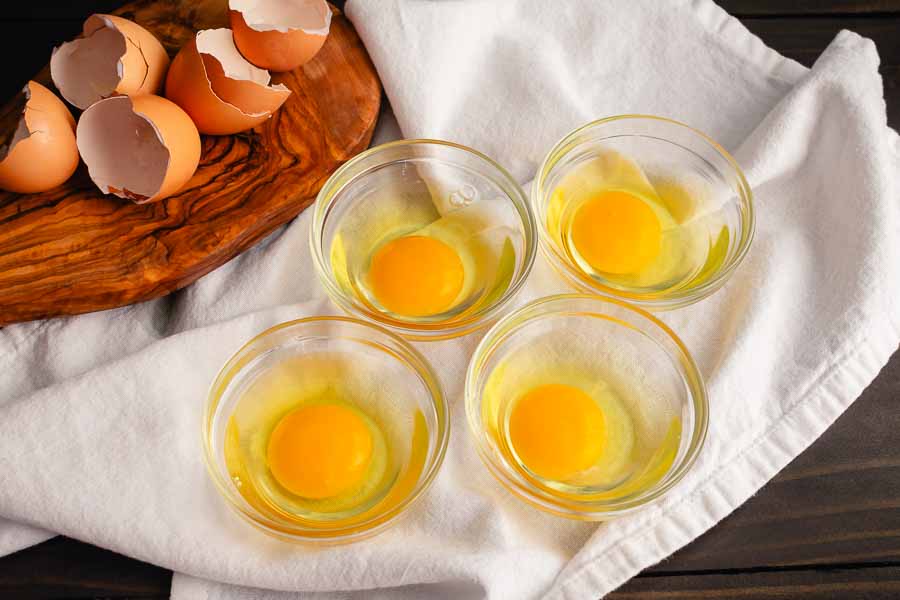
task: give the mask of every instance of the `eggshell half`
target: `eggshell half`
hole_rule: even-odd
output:
[[[47,88],[31,80],[23,90],[19,100],[23,105],[22,113],[17,128],[10,138],[0,146],[0,189],[20,193],[36,193],[49,190],[65,182],[75,172],[79,161],[75,135],[75,121],[65,104]]]
[[[252,64],[277,72],[290,71],[306,63],[321,49],[329,32],[332,15],[331,8],[325,0],[229,0],[231,24],[238,49]]]
[[[183,47],[173,62],[166,81],[166,96],[184,109],[193,119],[201,133],[213,135],[227,135],[247,130],[267,120],[289,98],[290,90],[281,84],[270,86],[270,73],[252,65],[241,56],[234,43],[231,29],[213,29],[198,32],[197,36]]]
[[[201,152],[201,143],[198,131],[190,117],[174,103],[161,97],[152,95],[116,96],[93,104],[82,114],[77,127],[78,148],[93,180],[104,193],[111,193],[139,204],[161,200],[180,190],[197,170]]]
[[[54,50],[51,60],[51,78],[65,99],[78,108],[84,109],[99,100],[118,94],[132,95],[157,93],[162,86],[170,60],[162,44],[147,30],[133,22],[120,17],[96,13],[86,20],[83,27],[83,37],[63,44]]]

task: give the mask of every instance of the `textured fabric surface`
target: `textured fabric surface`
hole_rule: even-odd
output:
[[[728,284],[714,296],[694,306],[660,316],[682,336],[708,382],[711,410],[708,443],[691,473],[662,501],[626,518],[596,526],[546,516],[512,498],[489,477],[468,441],[462,402],[463,372],[480,335],[419,347],[436,366],[451,404],[452,428],[448,457],[432,488],[396,526],[369,541],[315,551],[269,539],[241,521],[221,502],[203,467],[199,438],[202,402],[218,368],[245,340],[267,327],[290,318],[336,312],[315,282],[307,244],[309,211],[256,247],[181,292],[153,302],[103,313],[17,325],[0,330],[0,518],[0,551],[11,552],[58,532],[175,570],[173,599],[286,600],[296,598],[597,598],[689,542],[741,504],[822,433],[876,375],[900,342],[900,141],[887,125],[876,50],[871,42],[846,31],[836,38],[811,70],[780,57],[711,2],[487,0],[349,0],[347,11],[372,55],[404,137],[438,137],[474,146],[502,162],[524,184],[554,142],[577,125],[607,115],[638,112],[671,116],[708,132],[736,155],[754,189],[758,220],[755,246]],[[518,303],[564,289],[540,258]],[[386,140],[400,135],[387,116],[378,136]]]

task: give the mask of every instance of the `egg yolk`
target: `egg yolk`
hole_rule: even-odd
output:
[[[621,191],[606,191],[586,202],[578,209],[573,219],[571,230],[572,240],[577,251],[591,267],[601,272],[620,274],[636,273],[649,265],[659,254],[661,243],[661,226],[657,216],[647,203],[634,195]]]
[[[521,397],[513,407],[509,422],[509,435],[514,451],[529,470],[542,478],[560,481],[565,480],[597,463],[603,452],[606,444],[606,427],[603,412],[590,396],[576,387],[560,384],[549,384],[534,388]]]
[[[407,236],[392,240],[377,250],[372,258],[369,274],[372,290],[378,301],[389,311],[406,316],[418,317],[439,314],[451,308],[463,287],[464,277],[464,266],[459,256],[450,246],[439,240],[424,236]]]
[[[331,497],[346,491],[361,482],[368,468],[372,456],[373,446],[372,434],[362,417],[348,407],[336,404],[321,404],[301,407],[287,414],[278,422],[269,439],[267,450],[267,463],[275,479],[286,489],[299,496],[316,499]]]

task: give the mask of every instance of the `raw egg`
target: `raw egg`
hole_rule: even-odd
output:
[[[572,317],[551,321],[510,338],[511,349],[493,366],[484,386],[481,403],[482,420],[508,465],[534,484],[566,493],[593,494],[608,490],[622,490],[622,484],[642,486],[659,474],[657,469],[645,477],[649,463],[658,464],[657,457],[670,455],[673,446],[678,447],[679,415],[659,399],[660,390],[632,360],[628,350],[604,343],[596,334],[604,327],[588,322],[577,328]]]
[[[331,245],[330,260],[336,278],[344,288],[370,309],[407,322],[446,322],[476,311],[492,302],[508,289],[516,264],[514,215],[498,200],[488,200],[465,207],[449,210],[442,217],[430,197],[411,193],[399,193],[395,196],[379,196],[376,201],[361,203],[343,217]]]
[[[546,223],[548,231],[569,260],[591,284],[595,282],[636,293],[655,293],[698,281],[722,260],[722,244],[718,243],[723,230],[721,213],[709,203],[703,184],[683,174],[673,174],[659,170],[650,177],[636,161],[613,150],[596,150],[597,155],[573,167],[557,184],[547,205]]]
[[[158,93],[162,86],[170,60],[162,44],[148,31],[136,23],[120,17],[96,13],[86,20],[83,27],[83,37],[63,44],[54,50],[50,64],[53,82],[67,101],[81,109],[86,109],[93,103],[116,94],[133,95]]]
[[[644,435],[635,425],[634,390],[616,390],[595,367],[575,367],[569,359],[582,357],[567,356],[563,345],[558,350],[544,346],[527,351],[527,361],[514,363],[504,361],[492,375],[487,390],[486,415],[495,425],[500,448],[509,458],[511,464],[531,478],[538,478],[546,482],[569,486],[600,487],[613,486],[632,475],[641,457],[635,454],[635,448],[642,443]]]
[[[359,484],[366,472],[371,461],[373,449],[373,437],[365,418],[352,408],[341,404],[328,403],[304,406],[293,411],[280,419],[270,436],[267,446],[267,462],[276,480],[289,491],[299,496],[318,499],[336,496]]]
[[[247,500],[262,510],[278,507],[279,512],[300,520],[338,520],[362,515],[377,505],[396,501],[396,494],[407,491],[405,481],[419,477],[427,447],[422,436],[423,415],[417,410],[411,414],[399,388],[395,388],[391,373],[385,373],[381,364],[370,363],[364,351],[353,355],[326,352],[285,358],[274,363],[254,380],[241,395],[229,419],[225,459],[233,478],[240,482],[240,491]]]
[[[0,146],[0,188],[17,193],[36,193],[51,189],[65,182],[76,170],[79,160],[75,134],[75,121],[65,104],[44,86],[31,80],[17,99],[22,108],[18,126]]]
[[[556,480],[564,480],[591,467],[600,459],[606,443],[605,422],[603,413],[595,401],[583,391],[574,386],[562,384],[545,384],[529,390],[515,403],[510,416],[509,428],[511,445],[526,467],[542,478]]]
[[[82,114],[77,127],[77,144],[92,179],[104,193],[111,193],[138,203],[158,201],[179,191],[197,170],[201,152],[200,136],[191,118],[175,104],[161,97],[150,95],[133,96],[117,96],[95,103]]]
[[[654,378],[658,365],[644,365],[637,357],[645,349],[631,343],[644,335],[640,333],[619,337],[613,317],[583,311],[576,305],[569,305],[567,309],[506,326],[501,340],[489,339],[488,348],[476,361],[489,367],[479,401],[480,423],[511,477],[528,487],[540,488],[542,494],[558,495],[564,502],[623,497],[655,485],[671,467],[681,443],[681,413],[678,405],[670,400],[668,384]]]
[[[267,120],[287,99],[291,92],[285,85],[270,85],[270,73],[247,62],[237,50],[231,30],[227,29],[202,30],[181,49],[172,64],[166,82],[166,96],[185,110],[193,119],[201,133],[215,135],[233,134],[249,129]]]
[[[451,308],[463,287],[465,275],[464,267],[459,255],[452,247],[435,238],[418,235],[398,237],[385,244],[374,253],[369,273],[372,290],[379,303],[392,312],[402,315],[415,317],[439,314]]]
[[[325,0],[229,0],[231,24],[237,46],[245,57],[255,65],[277,72],[291,71],[309,61],[323,46],[329,32],[332,15],[331,9]]]
[[[631,193],[616,190],[602,192],[579,207],[572,220],[571,234],[575,249],[597,271],[620,274],[637,272],[649,265],[658,255],[661,243],[661,228],[659,220],[646,201]]]

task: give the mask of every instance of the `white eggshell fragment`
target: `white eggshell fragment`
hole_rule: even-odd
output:
[[[83,37],[63,44],[54,50],[50,63],[53,82],[67,101],[78,108],[85,109],[95,102],[117,94],[133,95],[157,93],[162,86],[169,63],[169,58],[163,46],[150,32],[133,22],[113,15],[94,14],[84,22]]]
[[[201,145],[198,131],[189,116],[179,107],[165,98],[151,95],[130,96],[115,96],[93,104],[82,114],[77,127],[78,148],[93,180],[101,191],[129,199],[139,204],[163,199],[180,190],[196,171],[201,153]]]

